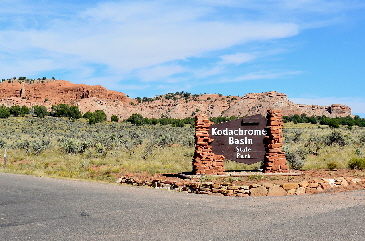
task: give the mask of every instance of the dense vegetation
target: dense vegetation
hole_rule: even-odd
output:
[[[159,95],[155,97],[151,98],[147,97],[140,98],[142,97],[136,97],[135,100],[137,100],[138,103],[148,102],[152,102],[158,100],[166,99],[167,100],[176,100],[183,99],[187,102],[191,100],[197,100],[198,98],[199,97],[203,95],[204,94],[192,94],[188,92],[180,91],[182,92],[168,93],[164,95]],[[238,99],[236,97],[226,96],[225,95],[225,100],[228,102]],[[223,97],[223,95],[221,94],[216,94],[220,97]],[[211,100],[211,98],[207,96],[207,100]]]
[[[302,123],[298,124],[288,123],[284,125],[284,150],[287,156],[287,160],[293,169],[317,169],[321,168],[328,169],[347,168],[349,167],[359,169],[354,165],[350,165],[351,160],[357,159],[365,163],[364,155],[365,139],[365,128],[356,126],[349,128],[345,126],[341,126],[338,128],[333,128],[323,125],[315,125]]]
[[[24,77],[17,77],[19,78],[15,77],[6,79],[1,79],[1,82],[6,82],[11,83],[15,82],[24,83],[22,82],[27,83],[31,83],[29,84],[36,82],[36,81],[42,83],[46,80],[47,80],[47,77],[45,77],[34,79],[30,79],[23,76]],[[55,77],[52,77],[52,80],[55,80]]]
[[[7,149],[8,155],[7,171],[22,173],[63,177],[113,181],[119,176],[127,172],[172,173],[191,171],[191,162],[194,151],[194,139],[193,118],[186,118],[182,120],[170,118],[152,119],[145,118],[139,114],[135,114],[120,123],[117,116],[112,117],[112,122],[106,122],[106,114],[102,111],[88,112],[83,115],[76,106],[61,105],[53,105],[49,112],[44,106],[35,106],[29,109],[25,106],[0,107],[0,150]],[[363,155],[365,146],[365,136],[364,119],[357,117],[336,118],[318,117],[310,118],[303,116],[284,117],[285,122],[284,135],[284,148],[289,163],[293,169],[310,169],[325,168],[329,169],[344,168],[365,169],[365,160]],[[259,168],[260,164],[251,166],[226,161],[226,169],[242,169]],[[217,117],[210,119],[216,123],[231,120],[236,118]],[[329,125],[327,119],[339,122],[339,126]]]
[[[7,171],[23,173],[65,177],[93,179],[114,180],[117,176],[129,171],[130,172],[146,171],[151,173],[160,172],[176,172],[190,170],[194,141],[194,130],[189,127],[173,127],[169,125],[150,125],[141,127],[122,122],[107,122],[90,125],[86,119],[76,120],[46,116],[45,118],[19,117],[12,117],[0,120],[1,129],[0,136],[0,146],[1,150],[6,148],[8,153]]]
[[[102,122],[107,120],[107,117],[104,111],[100,110],[96,110],[95,112],[87,112],[83,115],[77,106],[70,106],[66,104],[52,105],[51,111],[48,111],[46,107],[37,105],[30,108],[26,106],[19,107],[21,106],[16,105],[9,107],[3,106],[5,105],[0,106],[0,118],[7,118],[11,116],[17,117],[20,116],[24,117],[25,115],[29,114],[34,117],[38,117],[43,118],[47,116],[60,117],[66,117],[70,119],[74,119],[85,118],[89,120],[89,124],[93,124]],[[112,117],[114,122],[118,116]]]
[[[327,125],[334,128],[339,128],[341,124],[342,125],[346,125],[351,128],[352,126],[356,126],[365,127],[365,118],[360,118],[359,116],[355,116],[353,119],[351,116],[343,117],[330,118],[325,116],[313,116],[309,117],[304,114],[300,115],[296,114],[297,115],[288,116],[284,116],[283,119],[285,123],[288,122],[293,122],[294,124],[301,123],[309,123],[314,124]]]

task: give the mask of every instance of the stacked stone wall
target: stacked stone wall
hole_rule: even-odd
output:
[[[217,155],[212,152],[212,148],[210,144],[214,139],[210,139],[209,132],[210,126],[215,123],[209,121],[207,117],[199,115],[195,117],[195,126],[196,130],[195,137],[195,149],[194,158],[192,163],[193,167],[193,174],[219,175],[224,174],[224,159],[225,159],[223,155]]]
[[[283,125],[282,114],[280,110],[267,110],[267,135],[264,140],[266,153],[264,160],[264,173],[289,173],[289,168],[286,162],[286,157],[284,152],[282,148],[283,146]]]
[[[142,186],[172,190],[183,192],[199,194],[205,194],[227,196],[235,196],[239,197],[252,196],[277,196],[296,195],[313,194],[325,192],[336,192],[338,188],[343,191],[356,190],[365,189],[365,179],[361,179],[356,177],[339,177],[329,179],[325,178],[313,180],[305,180],[298,182],[277,183],[273,182],[239,184],[230,182],[214,183],[216,182],[202,182],[198,180],[191,179],[177,180],[168,180],[165,178],[153,178],[141,179],[137,177],[123,176],[116,182],[137,186]]]

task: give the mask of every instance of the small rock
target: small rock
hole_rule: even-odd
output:
[[[317,189],[318,188],[311,188],[307,187],[306,190],[306,194],[315,194],[319,192]]]
[[[273,186],[269,188],[267,196],[283,196],[287,195],[287,192],[284,190],[285,189],[279,186]]]
[[[362,181],[362,179],[358,178],[355,178],[351,179],[351,182],[355,184],[363,182]]]
[[[308,181],[304,180],[303,181],[299,183],[300,188],[301,187],[305,187],[304,188],[308,186],[309,185]]]
[[[251,188],[250,191],[250,196],[266,196],[267,194],[267,190],[266,188],[262,186],[257,186],[259,187]]]
[[[291,189],[287,191],[287,195],[295,195],[296,191],[296,189]]]
[[[296,190],[295,194],[298,195],[304,195],[306,192],[306,188],[304,187],[300,187],[297,189]]]
[[[307,187],[312,188],[316,188],[320,185],[316,182],[311,182],[313,183],[309,183]]]
[[[286,183],[282,184],[282,186],[285,190],[296,189],[300,186],[299,185],[298,183]]]
[[[341,186],[346,187],[350,184],[344,179],[343,180],[341,183]]]

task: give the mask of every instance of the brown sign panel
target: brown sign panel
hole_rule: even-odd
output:
[[[265,155],[264,138],[266,135],[266,129],[267,119],[260,115],[255,115],[253,116],[247,117],[223,123],[211,125],[209,135],[214,140],[211,144],[213,153],[219,155],[224,155],[226,159],[242,163],[251,164],[258,162],[263,161]]]

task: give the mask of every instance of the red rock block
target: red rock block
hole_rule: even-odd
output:
[[[282,152],[282,148],[272,148],[267,150],[271,153],[281,153]]]
[[[321,183],[320,185],[323,190],[327,190],[332,188],[330,184],[326,183]]]
[[[287,195],[287,193],[282,187],[278,186],[274,186],[269,188],[267,196],[283,196]]]
[[[279,126],[281,123],[277,121],[271,121],[270,124],[272,126]]]
[[[277,135],[282,133],[282,131],[278,129],[271,129],[270,132],[271,136],[272,135],[278,134]]]
[[[307,186],[306,190],[306,194],[315,194],[319,192],[317,189],[318,188],[308,188]]]
[[[269,143],[268,148],[272,149],[273,148],[282,148],[283,144],[281,143],[276,143],[274,144],[270,144]]]
[[[250,191],[250,196],[267,196],[267,189],[265,187],[261,186],[255,188],[251,188]]]
[[[317,188],[319,185],[319,183],[315,182],[311,182],[313,183],[309,183],[308,186],[310,188]]]
[[[274,162],[265,162],[264,165],[266,167],[272,167],[274,164]]]
[[[299,188],[299,184],[297,183],[286,183],[282,184],[283,189],[286,190],[295,189]]]

